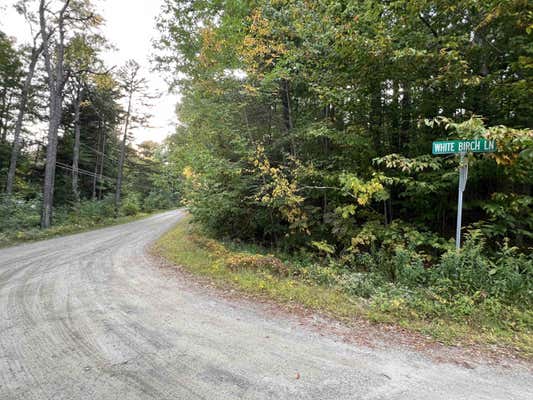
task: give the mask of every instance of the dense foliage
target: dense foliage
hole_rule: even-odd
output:
[[[532,153],[533,144],[532,117],[533,9],[528,1],[340,1],[336,0],[204,1],[167,0],[160,20],[159,67],[169,72],[184,96],[178,111],[182,124],[168,142],[169,156],[165,174],[179,180],[179,188],[195,220],[212,234],[336,260],[344,269],[408,286],[445,287],[449,294],[494,296],[506,302],[532,304],[530,252],[533,244]],[[449,138],[487,138],[497,140],[498,153],[468,156],[470,175],[465,196],[465,225],[473,238],[461,253],[454,252],[452,239],[457,209],[458,157],[431,157],[431,141]],[[364,285],[357,277],[349,284]]]

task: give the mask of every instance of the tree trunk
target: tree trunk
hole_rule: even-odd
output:
[[[41,228],[45,229],[51,226],[52,220],[54,189],[57,152],[58,132],[61,121],[62,113],[63,89],[67,79],[64,68],[64,54],[65,48],[64,44],[65,34],[64,28],[65,16],[70,0],[65,0],[63,6],[57,18],[57,22],[59,34],[59,38],[54,49],[54,55],[51,54],[49,41],[50,35],[46,22],[46,0],[41,0],[39,8],[39,16],[41,35],[43,42],[43,50],[45,65],[48,81],[50,103],[49,108],[49,120],[48,139],[43,190],[43,200],[41,218]],[[52,59],[56,63],[52,68]]]
[[[121,145],[119,162],[116,187],[115,198],[115,215],[118,216],[118,212],[120,207],[122,184],[123,176],[123,170],[125,159],[126,147],[130,118],[132,102],[133,93],[133,89],[134,88],[130,87],[128,106],[125,121],[124,132],[122,141]]]
[[[409,141],[409,131],[411,128],[411,117],[412,119],[411,110],[411,101],[410,88],[407,82],[402,82],[401,114],[400,113],[401,120],[400,124],[399,141],[404,147]]]
[[[95,201],[96,199],[96,193],[98,178],[98,171],[100,158],[100,154],[99,154],[101,138],[102,130],[101,125],[102,127],[102,122],[100,117],[99,116],[97,135],[96,156],[94,170],[93,181],[92,196],[92,200]]]
[[[80,117],[80,110],[81,94],[78,86],[76,93],[76,95],[74,107],[75,115],[74,119],[75,137],[73,149],[72,176],[72,189],[75,201],[78,203],[80,202],[80,197],[78,181],[79,171],[79,162],[80,142],[81,138]]]
[[[23,122],[28,100],[29,92],[34,74],[39,55],[41,54],[42,47],[37,49],[35,45],[32,53],[28,72],[22,89],[20,105],[14,132],[14,138],[11,155],[10,164],[7,177],[6,192],[8,195],[12,195],[14,183],[19,153],[22,141],[21,140],[21,134]]]
[[[41,220],[41,227],[45,229],[51,226],[53,207],[53,203],[56,163],[57,153],[58,131],[61,120],[61,103],[58,99],[54,99],[50,106],[50,119],[48,133],[48,141],[46,154],[45,175],[43,189],[43,200]]]
[[[122,140],[121,146],[117,179],[115,197],[115,215],[118,216],[120,206],[121,198],[122,183],[123,175],[123,169],[125,158],[126,143],[127,139],[127,135],[126,130]]]
[[[0,110],[0,133],[1,133],[5,131],[4,126],[7,126],[8,114],[7,110],[6,112],[7,106],[7,88],[4,88],[1,95],[2,101],[1,109]],[[1,143],[5,143],[6,139],[2,133],[2,135],[0,141]]]
[[[281,97],[283,108],[283,118],[286,132],[289,136],[290,150],[291,155],[295,156],[296,152],[294,141],[292,137],[292,131],[294,126],[292,114],[292,108],[290,94],[290,85],[289,80],[283,79],[280,84]]]
[[[401,152],[402,146],[403,145],[402,140],[400,129],[400,106],[399,93],[400,89],[399,84],[397,80],[394,80],[392,87],[391,124],[391,146],[394,152]],[[393,135],[397,136],[394,141]]]
[[[7,142],[7,135],[9,127],[10,111],[11,106],[13,97],[13,93],[10,93],[8,98],[7,103],[5,106],[5,113],[4,120],[5,122],[2,131],[2,142],[5,143]]]
[[[100,154],[99,179],[100,183],[101,183],[98,189],[98,199],[101,200],[103,199],[103,187],[102,183],[103,181],[104,165],[106,154],[106,130],[105,121],[103,124],[102,139],[101,156]]]

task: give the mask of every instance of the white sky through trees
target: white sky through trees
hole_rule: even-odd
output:
[[[102,33],[116,49],[102,52],[102,56],[108,67],[115,66],[117,69],[129,59],[135,59],[142,67],[142,74],[149,80],[151,93],[162,93],[162,97],[154,100],[149,112],[153,117],[148,128],[138,128],[133,133],[137,143],[147,140],[152,140],[160,142],[168,135],[174,132],[177,118],[175,114],[175,107],[179,96],[167,94],[167,85],[157,72],[151,72],[150,57],[153,51],[152,39],[157,38],[158,34],[155,24],[155,20],[161,8],[162,0],[93,0],[97,10],[105,19],[105,24],[102,28]],[[30,41],[31,36],[23,18],[17,14],[13,7],[17,0],[0,0],[0,29],[10,36],[16,38],[18,44]]]

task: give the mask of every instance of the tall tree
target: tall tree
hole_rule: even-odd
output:
[[[8,132],[12,126],[13,122],[13,110],[16,109],[16,102],[20,88],[21,72],[21,54],[17,50],[12,40],[0,30],[0,170],[3,171],[5,166],[4,161],[9,158],[9,144],[7,140]]]
[[[74,198],[76,202],[80,202],[79,181],[79,161],[81,138],[81,134],[80,109],[82,105],[84,89],[88,83],[88,78],[90,74],[105,74],[101,61],[97,58],[99,49],[106,44],[101,36],[97,35],[78,34],[71,40],[67,49],[66,58],[72,72],[72,78],[70,82],[70,89],[74,111],[74,142],[72,152],[72,190]]]
[[[61,121],[62,111],[63,93],[64,87],[69,77],[65,69],[64,63],[65,43],[65,23],[66,13],[70,4],[70,0],[65,0],[54,22],[57,26],[58,36],[57,40],[54,40],[53,32],[49,26],[51,22],[47,16],[48,10],[47,11],[48,3],[44,0],[40,0],[39,13],[41,35],[43,42],[43,52],[49,92],[49,118],[48,137],[44,183],[43,188],[43,199],[41,221],[41,228],[49,228],[52,222],[53,202],[56,165],[58,132]]]
[[[7,133],[10,127],[12,120],[12,111],[15,107],[15,100],[20,87],[21,69],[21,56],[15,47],[11,39],[7,37],[4,33],[0,31],[0,142],[5,143],[7,138]]]
[[[65,52],[68,39],[67,35],[71,36],[76,29],[85,28],[96,25],[100,22],[100,18],[93,13],[90,2],[86,0],[82,1],[66,0],[59,2],[59,9],[55,12],[50,9],[51,4],[44,0],[40,0],[39,11],[40,30],[43,43],[43,54],[49,94],[49,114],[48,139],[46,156],[45,173],[43,188],[43,200],[41,220],[41,228],[47,228],[51,226],[52,220],[58,137],[58,132],[61,122],[65,86],[70,77],[71,71],[65,63]]]
[[[25,18],[30,28],[33,38],[33,42],[30,48],[30,52],[28,62],[28,69],[21,90],[16,123],[13,135],[14,135],[9,168],[7,176],[6,191],[8,195],[12,195],[16,171],[18,158],[22,142],[21,134],[25,115],[27,110],[27,106],[37,63],[43,48],[43,43],[40,39],[41,33],[40,31],[35,32],[34,24],[35,22],[33,15],[29,12],[26,1],[22,1],[17,4],[17,9]]]
[[[126,151],[130,130],[132,123],[143,124],[147,121],[148,117],[147,115],[136,111],[134,107],[135,103],[147,106],[146,100],[150,97],[147,92],[147,83],[146,79],[140,76],[140,65],[134,60],[129,60],[124,67],[123,66],[117,75],[127,101],[127,105],[124,116],[124,124],[120,149],[120,153],[118,163],[118,170],[116,183],[115,200],[115,211],[117,214],[120,206],[123,181],[124,165],[126,157]]]

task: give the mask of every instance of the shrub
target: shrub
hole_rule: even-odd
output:
[[[383,278],[380,274],[353,272],[351,273],[347,273],[341,276],[338,280],[339,286],[347,293],[351,295],[365,298],[369,298],[376,294],[379,288],[385,283]]]
[[[15,231],[37,227],[40,225],[40,213],[41,207],[39,198],[28,200],[14,196],[0,196],[0,232],[5,231]]]
[[[324,265],[310,260],[300,261],[296,262],[294,261],[290,263],[293,274],[297,276],[301,279],[309,283],[330,286],[337,284],[339,279],[343,273],[344,267],[330,258],[328,264]]]
[[[216,240],[206,238],[200,234],[194,233],[190,233],[190,239],[197,245],[203,249],[209,250],[207,251],[217,257],[222,257],[230,253],[228,251],[223,244]]]
[[[466,294],[471,295],[478,293],[499,298],[508,302],[532,304],[533,292],[533,257],[519,253],[517,248],[511,247],[505,242],[501,249],[492,257],[488,257],[484,238],[479,231],[471,231],[461,251],[449,251],[443,255],[437,267],[432,270],[433,285],[446,288],[450,294]]]
[[[426,260],[425,255],[412,248],[406,248],[401,245],[393,247],[384,247],[377,249],[372,248],[368,253],[357,253],[351,262],[354,266],[352,269],[381,275],[383,279],[392,282],[398,282],[410,286],[424,285],[428,279],[428,274],[425,268],[425,264]]]
[[[510,238],[512,242],[523,248],[533,244],[533,197],[526,195],[498,193],[493,193],[490,200],[483,203],[482,207],[488,216],[488,220],[484,221],[479,221],[475,225],[480,228],[487,237],[495,239]]]
[[[144,199],[142,207],[144,211],[149,212],[159,210],[169,209],[176,205],[177,202],[167,194],[156,192],[150,192],[150,194]]]
[[[397,248],[395,254],[391,261],[395,269],[398,282],[409,287],[414,287],[423,286],[428,283],[429,275],[424,263],[425,260],[423,256],[419,254],[415,251],[401,248]]]
[[[370,221],[364,224],[359,231],[351,240],[351,247],[348,249],[355,254],[368,253],[374,254],[379,251],[385,251],[384,257],[391,257],[397,253],[397,249],[407,249],[418,258],[422,257],[429,262],[433,261],[441,254],[450,248],[450,243],[445,240],[434,233],[424,230],[418,228],[401,220],[395,220],[387,226],[378,221]]]
[[[120,210],[120,214],[128,216],[133,216],[137,214],[141,211],[141,202],[138,194],[130,194],[124,198],[121,205]]]
[[[290,275],[289,268],[281,260],[274,256],[270,255],[265,255],[241,253],[235,253],[226,258],[225,263],[228,268],[232,270],[251,270],[268,271],[278,276],[283,276],[285,277]]]
[[[113,200],[110,196],[101,201],[97,201],[91,200],[82,201],[78,207],[76,213],[79,217],[81,219],[85,221],[91,221],[97,223],[101,222],[114,216],[114,209]]]
[[[491,278],[491,292],[494,296],[506,299],[511,302],[517,303],[521,303],[529,305],[533,304],[533,255],[531,252],[527,255],[519,252],[517,247],[510,247],[508,241],[504,241],[504,244],[495,256],[494,260],[491,264],[492,269],[488,272]]]
[[[488,260],[483,253],[484,243],[482,239],[472,235],[464,244],[463,248],[459,251],[451,250],[443,255],[438,266],[434,270],[435,283],[439,286],[445,286],[458,293],[473,293],[488,286],[490,265]]]

